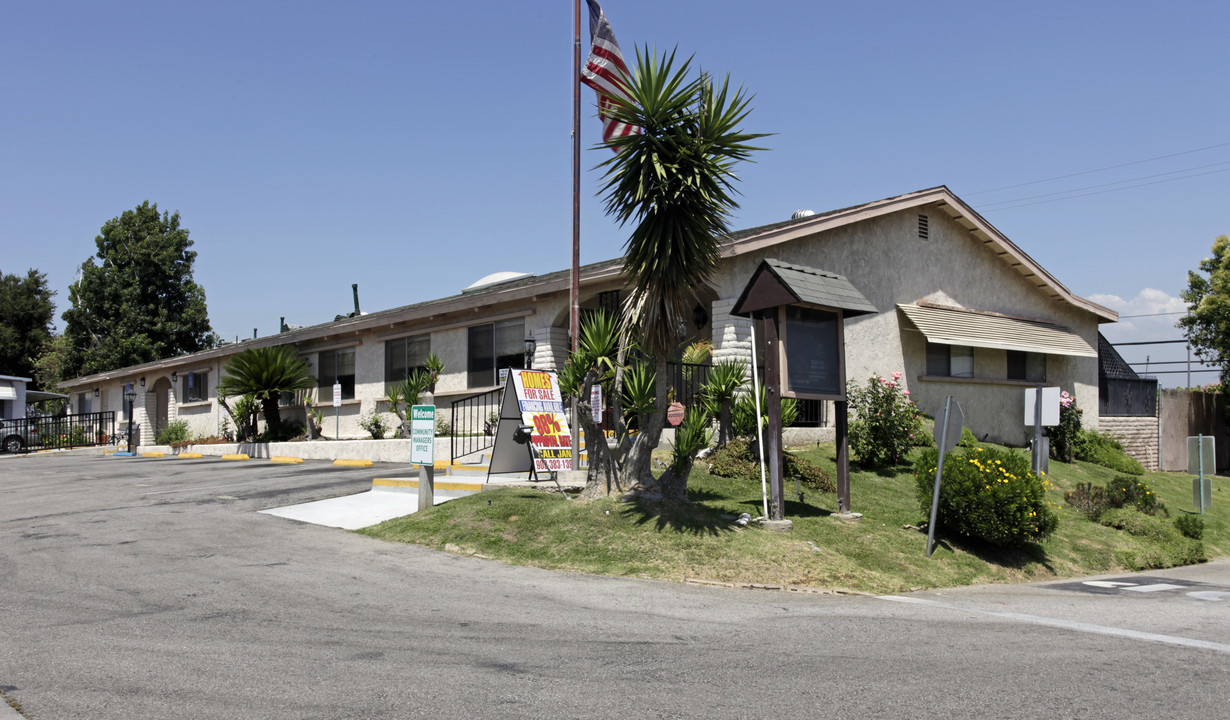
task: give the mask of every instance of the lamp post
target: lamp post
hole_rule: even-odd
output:
[[[127,434],[127,451],[132,453],[132,440],[133,422],[134,418],[133,413],[133,404],[137,393],[130,383],[125,386],[124,396],[127,400],[128,404],[128,416],[129,420]]]

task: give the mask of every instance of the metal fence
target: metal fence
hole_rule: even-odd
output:
[[[32,450],[96,446],[110,443],[115,433],[115,411],[67,415],[0,420],[0,446],[7,452],[26,452]]]

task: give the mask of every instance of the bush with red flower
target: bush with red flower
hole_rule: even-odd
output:
[[[900,383],[901,372],[893,372],[890,378],[872,376],[864,387],[852,382],[848,384],[847,393],[850,414],[849,443],[854,462],[864,467],[885,467],[900,464],[911,447],[929,440],[923,425],[920,411]]]

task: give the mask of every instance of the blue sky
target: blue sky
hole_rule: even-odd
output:
[[[105,221],[147,200],[179,213],[198,250],[195,279],[205,288],[213,327],[227,339],[276,332],[279,315],[306,326],[351,310],[350,283],[358,282],[365,311],[451,295],[485,274],[502,270],[546,272],[567,268],[571,233],[570,159],[572,2],[125,2],[8,2],[0,35],[0,136],[0,270],[10,273],[33,267],[47,273],[62,312],[76,268],[95,251],[94,238]],[[744,167],[736,229],[782,220],[799,208],[824,211],[945,183],[1074,291],[1130,315],[1183,310],[1177,294],[1216,236],[1230,231],[1230,94],[1226,58],[1230,5],[1224,2],[878,2],[856,3],[608,0],[604,6],[627,56],[638,46],[676,48],[709,71],[727,73],[757,96],[747,129],[775,133],[755,164]],[[603,216],[593,166],[602,160],[591,90],[583,97],[582,261],[618,257],[627,233]],[[1127,319],[1104,332],[1114,341],[1177,338],[1172,316]],[[1129,359],[1183,359],[1182,345],[1131,350]],[[1184,384],[1183,376],[1162,376],[1165,385]]]

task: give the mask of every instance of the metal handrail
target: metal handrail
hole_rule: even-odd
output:
[[[495,438],[495,425],[490,422],[492,414],[496,416],[497,422],[503,394],[503,386],[493,390],[452,401],[450,409],[450,427],[452,432],[450,446],[450,462],[455,462],[457,458],[475,454],[494,446]]]

